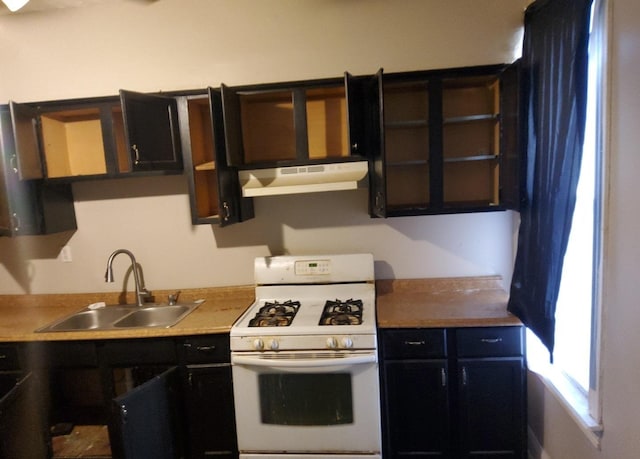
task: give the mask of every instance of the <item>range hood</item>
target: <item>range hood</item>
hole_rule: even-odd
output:
[[[359,181],[366,177],[368,172],[368,161],[363,161],[307,165],[287,167],[246,170],[242,170],[238,172],[243,197],[252,197],[315,192],[357,189]]]

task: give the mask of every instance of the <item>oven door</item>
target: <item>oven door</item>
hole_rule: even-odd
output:
[[[353,454],[380,458],[380,407],[378,365],[375,350],[344,352],[318,352],[302,351],[290,352],[232,353],[232,364],[238,443],[241,453],[335,454],[349,457]]]

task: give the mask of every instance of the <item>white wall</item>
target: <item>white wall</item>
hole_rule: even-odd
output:
[[[201,0],[162,0],[155,2],[115,0],[87,7],[0,16],[0,101],[14,100],[20,102],[117,94],[119,88],[146,91],[204,88],[225,83],[230,85],[342,76],[344,71],[367,75],[382,67],[387,72],[510,62],[520,38],[525,1],[503,0]],[[367,190],[255,199],[256,219],[226,228],[191,226],[185,177],[169,177],[74,183],[78,231],[59,235],[0,239],[0,293],[80,292],[117,290],[122,286],[102,282],[107,257],[115,248],[130,248],[143,267],[148,288],[182,288],[253,283],[252,265],[254,256],[287,253],[373,252],[378,278],[403,278],[502,274],[508,282],[511,271],[512,217],[504,212],[375,220],[367,216]],[[65,264],[57,258],[61,246],[70,245],[73,261]],[[127,261],[117,259],[116,276],[125,272]]]

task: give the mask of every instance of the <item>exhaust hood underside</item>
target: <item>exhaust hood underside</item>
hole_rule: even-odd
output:
[[[358,182],[365,178],[368,172],[368,161],[363,161],[335,163],[249,170],[239,170],[239,177],[243,197],[253,197],[341,190],[350,190],[358,188]]]

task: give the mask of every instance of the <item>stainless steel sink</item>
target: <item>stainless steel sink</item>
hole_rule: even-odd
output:
[[[167,327],[176,323],[192,310],[188,305],[172,305],[144,308],[136,310],[116,321],[113,325],[117,328],[144,327]]]
[[[50,332],[89,331],[126,329],[135,328],[168,328],[176,324],[201,304],[201,301],[192,303],[179,303],[174,305],[148,304],[141,307],[134,305],[115,305],[94,309],[87,308],[57,320],[34,331],[37,333]]]

